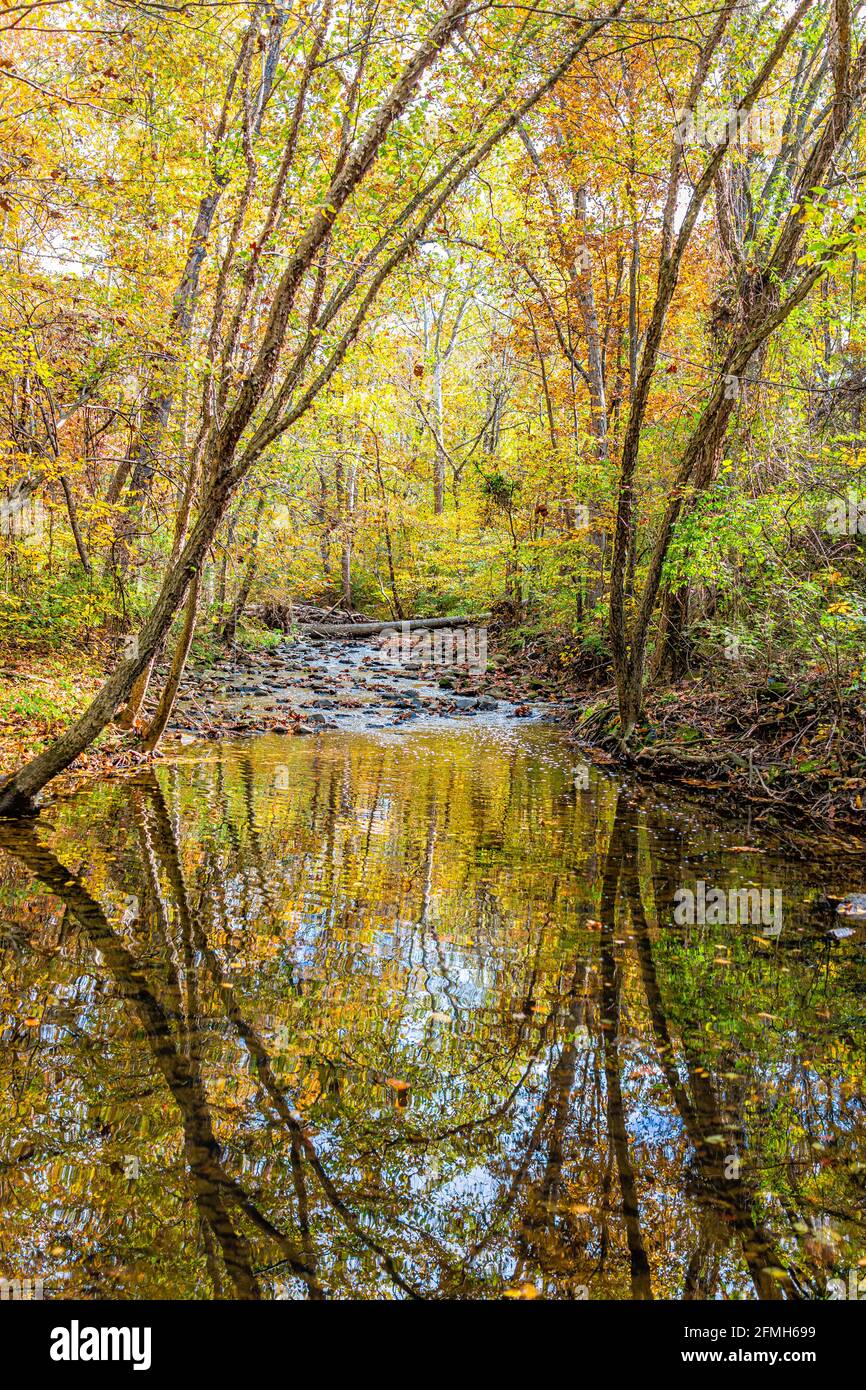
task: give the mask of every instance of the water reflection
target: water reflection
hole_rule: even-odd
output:
[[[866,1190],[863,1077],[866,964],[858,938],[832,947],[812,903],[821,887],[838,887],[802,860],[744,853],[746,831],[640,799],[595,773],[582,791],[560,735],[540,727],[522,731],[272,739],[199,750],[149,776],[84,792],[32,827],[1,824],[0,1274],[42,1276],[49,1296],[138,1297],[820,1297],[863,1258]],[[674,893],[699,879],[730,887],[780,887],[786,904],[781,936],[751,925],[674,925]]]

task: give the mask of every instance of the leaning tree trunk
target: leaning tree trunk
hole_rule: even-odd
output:
[[[201,583],[201,568],[196,573],[189,588],[183,624],[176,646],[169,674],[159,700],[156,711],[143,737],[143,748],[149,752],[155,749],[170,719],[193,639],[196,624]]]
[[[60,474],[60,481],[66,502],[68,515],[76,547],[83,570],[88,577],[92,575],[92,568],[81,528],[73,492],[69,481],[65,474]]]
[[[135,728],[148,691],[154,663],[160,653],[158,647],[133,684],[129,697],[124,708],[115,721],[120,727],[131,729]]]
[[[200,473],[200,459],[193,453],[188,469],[175,526],[170,560],[174,561],[186,540],[193,501],[198,488]],[[116,722],[122,727],[134,728],[144,703],[155,663],[159,656],[160,648],[157,648],[148,663],[135,682],[127,704]]]
[[[143,672],[168,632],[220,524],[232,493],[232,477],[225,467],[218,474],[183,551],[168,568],[159,595],[139,635],[134,651],[120,662],[82,716],[56,741],[0,784],[0,815],[20,815],[34,812],[36,795],[56,776],[71,765],[80,754],[91,745],[129,696],[137,677]]]

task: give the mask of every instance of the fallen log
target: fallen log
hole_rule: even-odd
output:
[[[288,631],[295,627],[329,622],[351,625],[368,620],[365,615],[340,608],[335,604],[327,608],[300,600],[294,601],[271,600],[247,606],[247,616],[257,619],[269,627]]]
[[[411,634],[415,630],[428,630],[480,625],[489,619],[489,614],[482,615],[433,618],[411,618],[403,621],[391,620],[376,622],[336,624],[298,624],[298,630],[302,635],[327,638],[365,638],[392,631],[399,633],[407,631]]]

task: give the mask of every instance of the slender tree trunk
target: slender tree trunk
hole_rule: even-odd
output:
[[[233,644],[236,639],[237,626],[244,611],[256,576],[258,565],[258,543],[261,519],[265,504],[265,496],[262,492],[258,498],[246,562],[236,597],[222,627],[222,640],[228,644]]]
[[[319,498],[317,506],[317,522],[319,529],[319,549],[324,579],[328,580],[331,572],[330,555],[330,539],[327,503],[327,484],[324,468],[320,467],[317,469],[320,485]]]
[[[446,458],[443,447],[444,413],[444,402],[442,377],[443,365],[438,356],[434,367],[433,384],[433,402],[437,433],[434,445],[433,478],[434,488],[434,515],[443,515],[445,502]]]
[[[141,630],[133,651],[119,662],[86,711],[51,745],[0,784],[0,815],[26,814],[34,810],[34,798],[48,782],[66,768],[90,745],[113,718],[118,708],[129,696],[137,677],[142,673],[167,633],[222,519],[231,496],[231,477],[227,468],[218,473],[183,551],[169,567],[152,610]]]
[[[193,455],[188,469],[174,532],[171,558],[175,559],[185,541],[188,530],[193,499],[198,485],[199,470],[197,457]],[[123,711],[116,721],[121,728],[134,728],[139,717],[149,686],[155,661],[163,644],[161,644],[134,683],[129,699]]]
[[[718,145],[707,160],[676,231],[678,201],[683,164],[682,144],[674,140],[664,215],[656,294],[635,384],[622,450],[611,578],[609,629],[620,712],[621,739],[627,744],[642,713],[645,660],[648,633],[670,539],[701,458],[720,444],[733,404],[725,395],[724,380],[718,382],[686,447],[650,561],[649,570],[633,623],[627,621],[629,559],[634,543],[636,474],[643,424],[667,316],[677,286],[681,263],[703,204],[712,188],[728,147],[729,135]],[[763,287],[735,345],[730,348],[723,372],[743,376],[754,353],[805,296],[822,273],[820,266],[808,270],[780,306],[775,286],[791,272],[803,233],[803,221],[799,208],[790,214],[775,244],[770,263],[755,278]],[[788,47],[809,5],[809,0],[799,0],[740,104],[750,111]],[[823,136],[814,148],[803,174],[804,197],[812,196],[845,128],[832,112]],[[734,6],[727,0],[699,57],[685,107],[695,109]]]
[[[554,449],[558,448],[558,443],[548,377],[545,361],[533,315],[529,309],[529,317],[535,351],[539,366],[551,445]]]
[[[163,437],[171,414],[175,388],[173,379],[178,355],[187,345],[198,302],[200,277],[216,213],[229,180],[225,170],[214,174],[212,185],[200,199],[183,270],[174,294],[167,335],[176,340],[175,349],[167,353],[157,368],[157,377],[142,408],[138,431],[129,451],[127,512],[121,519],[112,549],[114,565],[124,574],[128,564],[130,543],[137,515],[149,494]],[[236,61],[228,77],[220,118],[210,155],[215,170],[228,132],[230,105],[240,77],[245,85],[249,79],[251,57],[259,35],[260,13],[256,6],[239,47]],[[251,136],[258,135],[264,110],[271,95],[284,22],[278,18],[271,22],[268,46],[263,68],[258,111]]]
[[[404,613],[398,591],[395,570],[392,537],[387,496],[382,475],[380,454],[378,438],[374,430],[368,426],[373,437],[375,449],[375,464],[382,506],[383,524],[393,609],[396,617],[403,619]]]
[[[66,502],[69,519],[78,554],[85,573],[89,577],[92,573],[92,568],[80,524],[73,492],[69,481],[65,475],[61,475],[60,480]]]
[[[187,596],[182,628],[178,638],[168,677],[162,692],[154,715],[146,731],[142,742],[145,750],[150,751],[155,749],[170,719],[194,635],[197,618],[202,570],[198,569],[190,585]]]
[[[105,498],[106,503],[113,506],[118,502],[130,472],[132,464],[132,460],[127,449],[124,457],[120,460],[107,488]]]
[[[154,663],[157,659],[164,643],[160,643],[150,660],[134,682],[127,702],[123,710],[115,721],[119,727],[130,729],[135,728],[148,690]]]

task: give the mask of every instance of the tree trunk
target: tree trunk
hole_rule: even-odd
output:
[[[154,715],[143,738],[143,748],[148,751],[155,749],[170,719],[195,631],[202,571],[198,569],[188,590],[183,624],[176,646],[169,674]]]
[[[673,681],[681,680],[685,676],[688,665],[689,638],[688,627],[689,585],[675,589],[667,588],[663,593],[660,611],[657,642],[651,665],[651,680],[662,680],[668,670]]]
[[[263,492],[258,498],[245,568],[234,603],[223,624],[221,635],[224,642],[231,644],[235,642],[237,627],[247,603],[252,586],[256,576],[258,565],[257,551],[261,518],[265,504],[265,498]]]
[[[0,815],[31,814],[35,808],[34,798],[54,777],[67,768],[93,742],[112,719],[120,705],[127,700],[138,677],[145,669],[167,633],[221,521],[231,496],[231,475],[225,468],[219,473],[181,554],[168,568],[159,595],[139,635],[134,651],[120,662],[87,709],[60,738],[0,784]]]
[[[127,505],[129,510],[120,520],[112,549],[114,565],[124,574],[129,558],[129,544],[134,532],[136,514],[147,499],[156,467],[159,448],[171,414],[175,388],[173,378],[177,352],[173,350],[166,353],[157,371],[156,382],[151,388],[142,408],[138,432],[129,450]],[[168,337],[175,339],[181,352],[188,342],[198,301],[200,277],[216,213],[229,179],[222,170],[200,199],[183,269],[174,294],[168,325]],[[218,157],[227,138],[231,97],[259,36],[260,12],[255,8],[246,29],[225,89],[219,123],[209,155],[213,169],[219,162]],[[263,70],[254,134],[258,135],[264,110],[272,91],[283,25],[272,21],[268,48]]]
[[[433,478],[434,486],[434,514],[438,516],[443,514],[445,501],[446,466],[446,456],[443,448],[444,412],[444,404],[442,374],[443,368],[441,360],[437,359],[434,369],[433,382],[433,400],[437,432],[434,444]]]
[[[85,573],[89,577],[92,573],[92,568],[81,529],[73,493],[69,481],[65,475],[61,475],[60,480],[66,502],[69,519],[79,557]]]
[[[319,529],[319,549],[322,565],[323,577],[327,580],[330,575],[331,568],[330,561],[330,525],[328,517],[327,500],[327,486],[324,468],[317,468],[320,486],[320,491],[317,509],[317,522]]]
[[[175,527],[171,555],[171,560],[175,559],[186,539],[193,500],[197,489],[199,474],[198,462],[194,455],[190,463]],[[161,644],[136,680],[126,706],[116,722],[120,727],[133,728],[140,714],[148,690],[154,663],[160,652]]]
[[[627,623],[629,557],[634,543],[636,474],[643,424],[668,312],[678,283],[680,266],[698,217],[728,148],[729,136],[710,154],[676,230],[678,200],[683,164],[683,148],[675,138],[673,142],[655,300],[647,329],[623,444],[611,576],[609,627],[623,741],[628,741],[641,714],[647,637],[668,547],[687,492],[692,488],[702,457],[711,456],[723,437],[733,404],[725,395],[724,377],[714,386],[699,421],[686,446],[650,560],[649,570],[633,622]],[[819,265],[808,270],[780,304],[776,287],[792,270],[805,225],[800,206],[795,203],[775,244],[769,263],[755,275],[752,284],[762,288],[727,355],[724,376],[743,376],[754,353],[805,297],[823,272]],[[787,21],[740,104],[750,111],[783,56],[809,4],[802,0]],[[813,194],[846,127],[834,111],[820,141],[815,145],[801,180],[805,197]],[[720,12],[709,39],[700,54],[685,109],[694,110],[730,16],[730,6]]]
[[[125,707],[115,721],[119,727],[131,729],[135,726],[148,691],[154,661],[158,655],[158,647],[153,656],[136,679]]]

